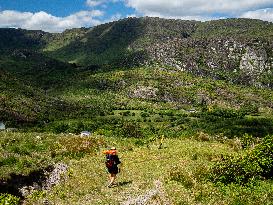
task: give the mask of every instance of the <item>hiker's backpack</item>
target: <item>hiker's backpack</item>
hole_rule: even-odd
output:
[[[113,167],[115,165],[115,161],[113,155],[111,154],[106,154],[106,159],[105,163],[107,168],[109,169]]]
[[[121,163],[119,160],[118,156],[115,154],[117,153],[116,150],[106,150],[102,152],[105,154],[106,154],[106,159],[105,163],[107,168],[112,168],[117,165]]]

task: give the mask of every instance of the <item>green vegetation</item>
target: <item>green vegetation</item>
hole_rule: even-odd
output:
[[[244,154],[236,157],[230,157],[222,161],[216,165],[213,171],[211,178],[215,181],[219,181],[223,183],[230,183],[234,182],[240,184],[249,183],[249,181],[255,181],[255,179],[271,179],[273,171],[272,164],[273,159],[272,156],[272,145],[273,140],[272,136],[268,136],[263,138],[261,142]]]
[[[72,159],[74,158],[79,159],[86,155],[86,154],[91,155],[95,153],[98,148],[104,144],[103,139],[89,138],[80,138],[76,136],[66,135],[43,134],[33,133],[10,133],[0,132],[1,140],[0,172],[1,178],[9,178],[11,173],[19,175],[20,174],[27,175],[32,172],[41,168],[45,168],[59,161],[67,159]]]
[[[68,30],[60,34],[51,34],[40,31],[27,31],[20,29],[0,29],[0,120],[9,128],[16,128],[15,132],[0,131],[0,203],[17,204],[21,199],[26,204],[44,204],[48,202],[56,204],[119,204],[134,200],[138,200],[140,196],[148,197],[148,204],[272,204],[273,188],[272,184],[273,170],[272,148],[273,106],[271,63],[272,59],[272,24],[260,21],[243,19],[230,19],[202,23],[193,21],[167,20],[156,18],[129,18],[88,29],[83,28]],[[53,165],[60,162],[66,163],[70,168],[59,183],[50,190],[36,190],[24,198],[18,191],[25,184],[16,182],[37,178],[43,181],[45,172],[49,172]],[[107,174],[104,169],[102,150],[112,146],[117,146],[123,163],[122,171],[119,175],[118,186],[111,189],[106,188]],[[92,137],[79,137],[83,130],[91,131]],[[266,67],[255,67],[257,58],[265,63]],[[249,58],[246,64],[250,69],[241,66],[244,54],[244,59]],[[183,65],[187,66],[182,69],[176,65]]]
[[[79,158],[66,159],[70,166],[69,176],[66,180],[49,191],[38,191],[28,196],[24,203],[29,204],[43,204],[44,201],[60,204],[74,203],[89,204],[119,204],[146,194],[151,190],[156,189],[156,182],[160,181],[160,192],[149,199],[149,203],[156,202],[161,203],[168,201],[174,204],[179,204],[183,203],[192,204],[200,203],[205,204],[232,204],[236,203],[251,204],[270,204],[272,197],[272,181],[261,178],[253,179],[245,185],[234,183],[223,184],[221,183],[215,183],[210,180],[210,173],[218,173],[219,169],[217,163],[226,163],[223,158],[247,154],[249,152],[238,147],[238,140],[230,140],[222,138],[221,142],[209,139],[204,141],[202,137],[197,140],[191,139],[174,139],[164,138],[162,149],[158,149],[161,139],[155,139],[149,142],[145,139],[105,138],[105,144],[100,144],[99,149],[92,153]],[[107,177],[107,173],[104,166],[104,157],[101,151],[112,144],[118,147],[120,157],[123,163],[118,179],[118,186],[110,189],[106,187]],[[41,134],[41,144],[45,143],[42,139],[47,135]],[[144,142],[146,143],[140,144],[140,140]],[[102,139],[102,137],[97,137],[97,139]]]
[[[0,194],[0,203],[2,204],[15,205],[19,204],[20,200],[21,199],[10,194]]]

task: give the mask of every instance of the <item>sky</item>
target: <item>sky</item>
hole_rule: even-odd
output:
[[[104,23],[128,17],[137,17],[146,16],[179,19],[204,21],[227,18],[245,18],[260,19],[266,21],[273,22],[273,0],[0,0],[0,28],[20,28],[34,30],[41,30],[49,32],[61,32],[66,29],[84,27],[92,27]]]

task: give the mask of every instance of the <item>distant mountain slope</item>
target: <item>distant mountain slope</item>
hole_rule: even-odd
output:
[[[143,65],[148,65],[157,63],[174,67],[180,70],[188,71],[196,75],[205,76],[209,76],[215,79],[223,79],[235,83],[259,86],[273,88],[273,24],[271,23],[258,20],[242,19],[229,19],[203,22],[165,19],[146,17],[142,18],[130,18],[108,23],[91,28],[84,28],[67,30],[60,34],[52,34],[40,31],[30,31],[19,29],[0,29],[0,50],[5,51],[12,51],[15,49],[35,50],[59,61],[74,63],[81,66],[94,66],[129,67]]]
[[[38,90],[33,88],[29,86],[26,86],[22,83],[15,77],[9,73],[6,72],[0,69],[0,120],[8,121],[27,122],[32,122],[37,120],[39,114],[44,113],[45,109],[45,103],[46,105],[45,97]]]
[[[26,49],[31,50],[29,49],[35,50],[39,49],[45,46],[47,42],[47,39],[53,35],[42,31],[29,30],[19,29],[4,28],[0,28],[0,49],[1,51],[5,50],[20,49]]]
[[[74,75],[76,75],[77,71],[75,67],[70,64],[53,59],[46,56],[38,52],[26,49],[15,49],[8,51],[0,53],[0,69],[4,70],[8,72],[12,75],[21,80],[26,84],[34,86],[40,88],[45,89],[49,89],[55,86],[63,86],[66,80],[68,80]]]
[[[152,64],[157,63],[176,67],[180,70],[188,71],[197,75],[205,76],[209,76],[215,79],[222,79],[237,83],[244,84],[267,87],[273,87],[272,71],[273,65],[273,23],[265,22],[259,20],[241,19],[232,19],[204,22],[173,20],[146,17],[144,18],[129,18],[101,25],[87,30],[82,29],[67,31],[63,35],[63,39],[59,36],[52,41],[57,45],[55,50],[52,43],[47,45],[46,49],[49,56],[64,61],[73,62],[84,66],[91,65],[109,65],[123,67]],[[65,41],[64,46],[60,48],[60,43]]]
[[[145,47],[149,46],[158,40],[163,40],[169,37],[187,37],[196,29],[196,25],[200,23],[193,21],[188,21],[172,20],[153,18],[129,18],[97,26],[88,30],[79,30],[79,34],[74,33],[75,30],[67,31],[67,33],[73,33],[78,36],[73,38],[70,44],[65,44],[63,48],[58,47],[54,52],[51,48],[52,44],[45,50],[51,50],[50,56],[56,57],[61,60],[73,62],[83,65],[98,64],[107,64],[118,63],[121,65],[133,65],[142,63],[145,57]],[[64,40],[57,38],[61,41]],[[59,43],[55,41],[57,45]]]
[[[173,20],[145,17],[143,18],[128,18],[90,28],[71,29],[59,34],[52,34],[41,31],[29,31],[21,29],[0,29],[0,52],[1,92],[1,118],[26,121],[44,120],[51,116],[64,116],[74,117],[95,115],[109,112],[113,109],[139,108],[134,107],[139,97],[146,102],[172,103],[176,104],[173,108],[183,105],[198,105],[201,98],[212,104],[221,105],[226,105],[237,108],[249,101],[259,104],[263,107],[272,108],[270,91],[273,87],[273,24],[264,21],[244,19],[229,19],[205,22]],[[240,87],[234,87],[236,93],[226,90],[232,84],[238,84],[250,86],[241,91],[245,95],[249,92],[248,96],[242,97]],[[214,84],[214,80],[220,80],[221,88],[214,90],[219,84]],[[149,72],[154,72],[148,79],[144,79]],[[161,71],[168,74],[159,77]],[[199,83],[196,87],[196,75]],[[254,85],[258,90],[251,89]],[[202,78],[208,80],[203,83]],[[117,81],[114,76],[119,76]]]

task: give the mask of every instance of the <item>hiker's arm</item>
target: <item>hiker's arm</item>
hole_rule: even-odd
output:
[[[120,172],[122,165],[122,164],[118,156],[117,157],[117,163],[119,172]]]
[[[120,162],[118,166],[119,173],[121,171],[122,163]]]

